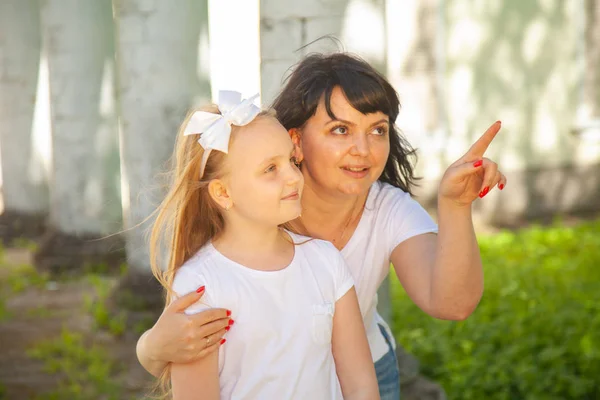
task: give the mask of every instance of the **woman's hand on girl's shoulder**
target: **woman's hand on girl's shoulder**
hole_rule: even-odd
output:
[[[153,327],[148,333],[145,346],[151,359],[175,363],[185,363],[197,360],[217,350],[222,343],[222,338],[231,326],[230,311],[225,309],[217,308],[208,309],[193,315],[187,315],[183,312],[202,297],[204,290],[199,293],[192,292],[173,301],[163,312]]]

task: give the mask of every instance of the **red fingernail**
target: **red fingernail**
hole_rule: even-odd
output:
[[[483,162],[482,160],[479,160],[473,163],[473,167],[477,168],[477,167],[481,166]]]
[[[232,311],[228,310],[227,309],[226,314],[228,317],[231,316],[231,312]]]
[[[199,287],[196,291],[198,293],[200,293],[204,291],[205,290],[205,286],[203,286]]]
[[[233,325],[234,324],[234,320],[232,319],[230,319],[229,322],[229,326]]]
[[[222,340],[221,338],[220,345],[223,345],[226,341],[227,340],[223,338]]]
[[[226,326],[225,329],[227,331],[229,331],[231,327],[230,326]]]
[[[501,184],[498,186],[501,191],[504,187],[504,184]]]
[[[489,192],[489,187],[486,187],[480,192],[479,197],[482,198]]]

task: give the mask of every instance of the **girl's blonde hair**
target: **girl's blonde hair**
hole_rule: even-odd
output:
[[[201,161],[205,151],[198,142],[199,135],[184,136],[183,133],[195,109],[186,117],[178,132],[170,170],[167,174],[169,182],[167,194],[155,212],[156,217],[152,227],[150,238],[150,261],[153,274],[166,290],[166,306],[173,298],[172,285],[176,270],[205,244],[224,229],[224,221],[219,207],[213,200],[207,191],[210,180],[221,178],[223,174],[224,154],[218,151],[212,151],[207,161],[203,176],[200,178]],[[216,106],[209,106],[199,109],[207,112],[220,114]]]
[[[211,197],[207,187],[212,180],[222,178],[225,173],[224,165],[225,154],[215,150],[210,153],[202,176],[200,176],[202,158],[205,151],[198,142],[199,135],[184,136],[184,131],[193,113],[197,110],[193,110],[186,117],[177,134],[171,169],[168,173],[169,185],[167,194],[154,213],[155,217],[150,236],[150,260],[152,273],[165,289],[166,294],[165,307],[173,300],[172,284],[177,270],[200,249],[212,239],[220,235],[225,227],[225,223],[220,206]],[[166,367],[159,380],[157,389],[165,396],[168,391],[170,376],[170,367]],[[198,110],[219,114],[218,106],[213,105]],[[259,114],[256,119],[266,116],[275,117],[274,111],[266,111]],[[242,127],[232,126],[231,139]],[[165,268],[161,268],[166,263]]]
[[[208,185],[213,179],[222,179],[225,173],[224,167],[225,154],[216,150],[210,153],[202,176],[200,176],[201,161],[205,151],[198,142],[199,135],[184,136],[183,132],[194,111],[188,114],[178,132],[169,179],[168,191],[164,199],[155,211],[156,218],[153,224],[150,237],[150,260],[153,273],[166,290],[166,306],[170,303],[173,294],[172,285],[174,277],[179,267],[212,239],[220,235],[224,228],[224,220],[221,207],[212,199],[208,191]],[[218,106],[212,105],[198,110],[219,114]],[[276,117],[273,111],[262,111],[255,119],[267,116]],[[233,125],[231,135],[232,141],[238,131],[244,128]],[[166,268],[160,268],[166,259]],[[163,252],[169,256],[165,258]]]

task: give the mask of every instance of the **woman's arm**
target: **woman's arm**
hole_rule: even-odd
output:
[[[451,320],[464,320],[475,310],[483,292],[483,270],[477,242],[470,217],[470,208],[451,212],[443,212],[444,208],[441,204],[438,215],[439,225],[439,234],[428,233],[415,236],[403,242],[394,249],[391,256],[391,261],[398,277],[410,298],[426,313],[436,318]]]
[[[362,317],[360,311],[355,289],[353,287],[336,302],[333,321],[332,350],[335,361],[336,368],[344,399],[359,400],[374,400],[379,398],[378,384]]]
[[[199,399],[208,400],[220,400],[220,391],[218,367],[218,352],[213,352],[203,358],[190,363],[180,364],[172,364],[171,371],[171,380],[173,396],[173,400],[195,400]]]
[[[475,309],[482,296],[484,284],[481,258],[472,220],[472,202],[483,197],[496,186],[502,190],[506,184],[506,178],[498,169],[498,165],[483,155],[502,126],[499,121],[491,126],[471,147],[466,154],[450,166],[446,171],[440,183],[438,198],[438,218],[439,228],[438,235],[428,234],[418,235],[399,244],[392,253],[391,261],[400,280],[410,297],[419,307],[432,316],[443,319],[462,320],[469,316]]]
[[[138,360],[144,369],[154,376],[158,378],[163,370],[168,364],[167,362],[162,360],[154,359],[151,349],[148,344],[148,336],[152,334],[152,328],[142,334],[142,335],[138,340],[136,347],[136,352]]]
[[[224,309],[209,309],[193,315],[184,315],[184,310],[199,300],[205,291],[193,292],[181,297],[171,303],[163,312],[154,326],[143,334],[138,341],[136,351],[139,362],[148,372],[157,377],[160,375],[169,362],[178,363],[188,363],[202,358],[218,349],[220,340],[229,327],[229,320],[228,311]],[[206,340],[209,336],[211,345],[206,348]]]

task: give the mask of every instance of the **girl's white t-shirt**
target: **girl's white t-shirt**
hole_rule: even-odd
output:
[[[336,372],[331,346],[333,316],[336,302],[353,286],[352,277],[339,251],[328,242],[289,233],[296,245],[292,263],[282,270],[269,272],[250,269],[227,258],[216,250],[212,244],[207,244],[177,271],[173,285],[174,292],[179,296],[189,293],[205,284],[207,290],[201,301],[185,310],[188,315],[212,307],[231,309],[234,324],[226,336],[227,342],[219,349],[219,377],[222,399],[302,399],[321,400],[342,399],[342,392]]]
[[[392,251],[402,242],[417,235],[433,232],[437,233],[437,225],[423,207],[408,194],[400,189],[386,183],[375,182],[370,189],[362,216],[353,235],[341,252],[353,276],[373,360],[377,361],[390,350],[378,326],[379,323],[388,331],[389,337],[393,338],[389,327],[377,311],[377,291],[390,269],[390,259]]]

